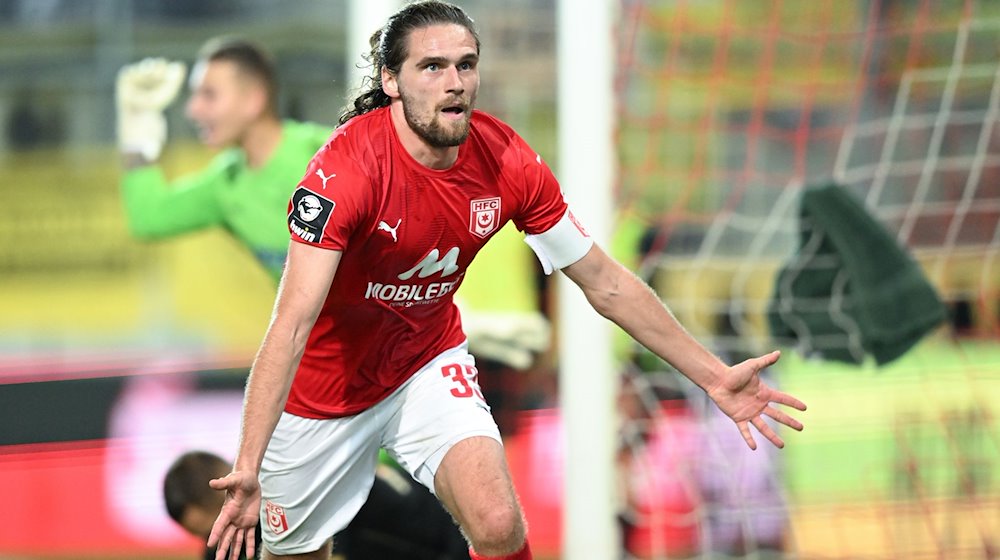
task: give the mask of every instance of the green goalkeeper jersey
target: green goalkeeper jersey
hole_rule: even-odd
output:
[[[160,239],[215,226],[223,227],[244,244],[277,282],[280,278],[289,243],[286,210],[289,199],[301,178],[311,157],[323,146],[331,133],[331,128],[311,123],[284,121],[279,145],[265,164],[257,169],[248,168],[243,150],[236,148],[227,149],[214,158],[207,169],[169,183],[159,166],[151,165],[128,171],[122,181],[123,197],[130,230],[136,237],[144,239]]]

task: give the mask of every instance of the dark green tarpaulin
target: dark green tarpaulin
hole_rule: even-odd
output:
[[[801,229],[799,250],[779,272],[769,310],[769,326],[776,341],[798,346],[810,354],[818,354],[827,359],[858,363],[871,354],[880,366],[900,356],[945,319],[947,311],[920,267],[875,218],[844,188],[834,184],[822,187],[805,189],[801,202]]]

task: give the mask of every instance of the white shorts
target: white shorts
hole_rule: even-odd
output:
[[[354,416],[331,419],[311,419],[283,413],[269,442],[260,471],[262,538],[268,549],[278,555],[300,554],[317,550],[328,539],[347,526],[367,499],[374,480],[379,448],[383,448],[420,483],[434,493],[434,476],[447,451],[460,440],[476,436],[486,436],[501,442],[499,431],[479,388],[474,360],[464,343],[439,355],[383,401]]]

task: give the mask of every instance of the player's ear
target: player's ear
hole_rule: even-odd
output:
[[[381,75],[382,89],[385,94],[394,100],[399,97],[399,92],[396,74],[383,67],[381,71]]]
[[[259,116],[268,111],[269,107],[269,94],[267,89],[262,83],[249,83],[246,91],[248,112],[252,115]]]

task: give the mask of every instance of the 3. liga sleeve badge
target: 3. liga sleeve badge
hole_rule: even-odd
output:
[[[291,207],[288,217],[289,228],[296,235],[305,241],[312,243],[318,243],[334,209],[336,203],[303,187],[299,187],[293,194]]]
[[[278,535],[284,533],[288,528],[287,517],[286,519],[284,508],[275,504],[268,500],[265,504],[267,522],[267,526],[273,534]]]
[[[500,222],[500,217],[501,201],[500,197],[492,197],[492,198],[472,200],[470,204],[470,223],[469,228],[471,233],[481,238],[486,237],[498,229]]]

